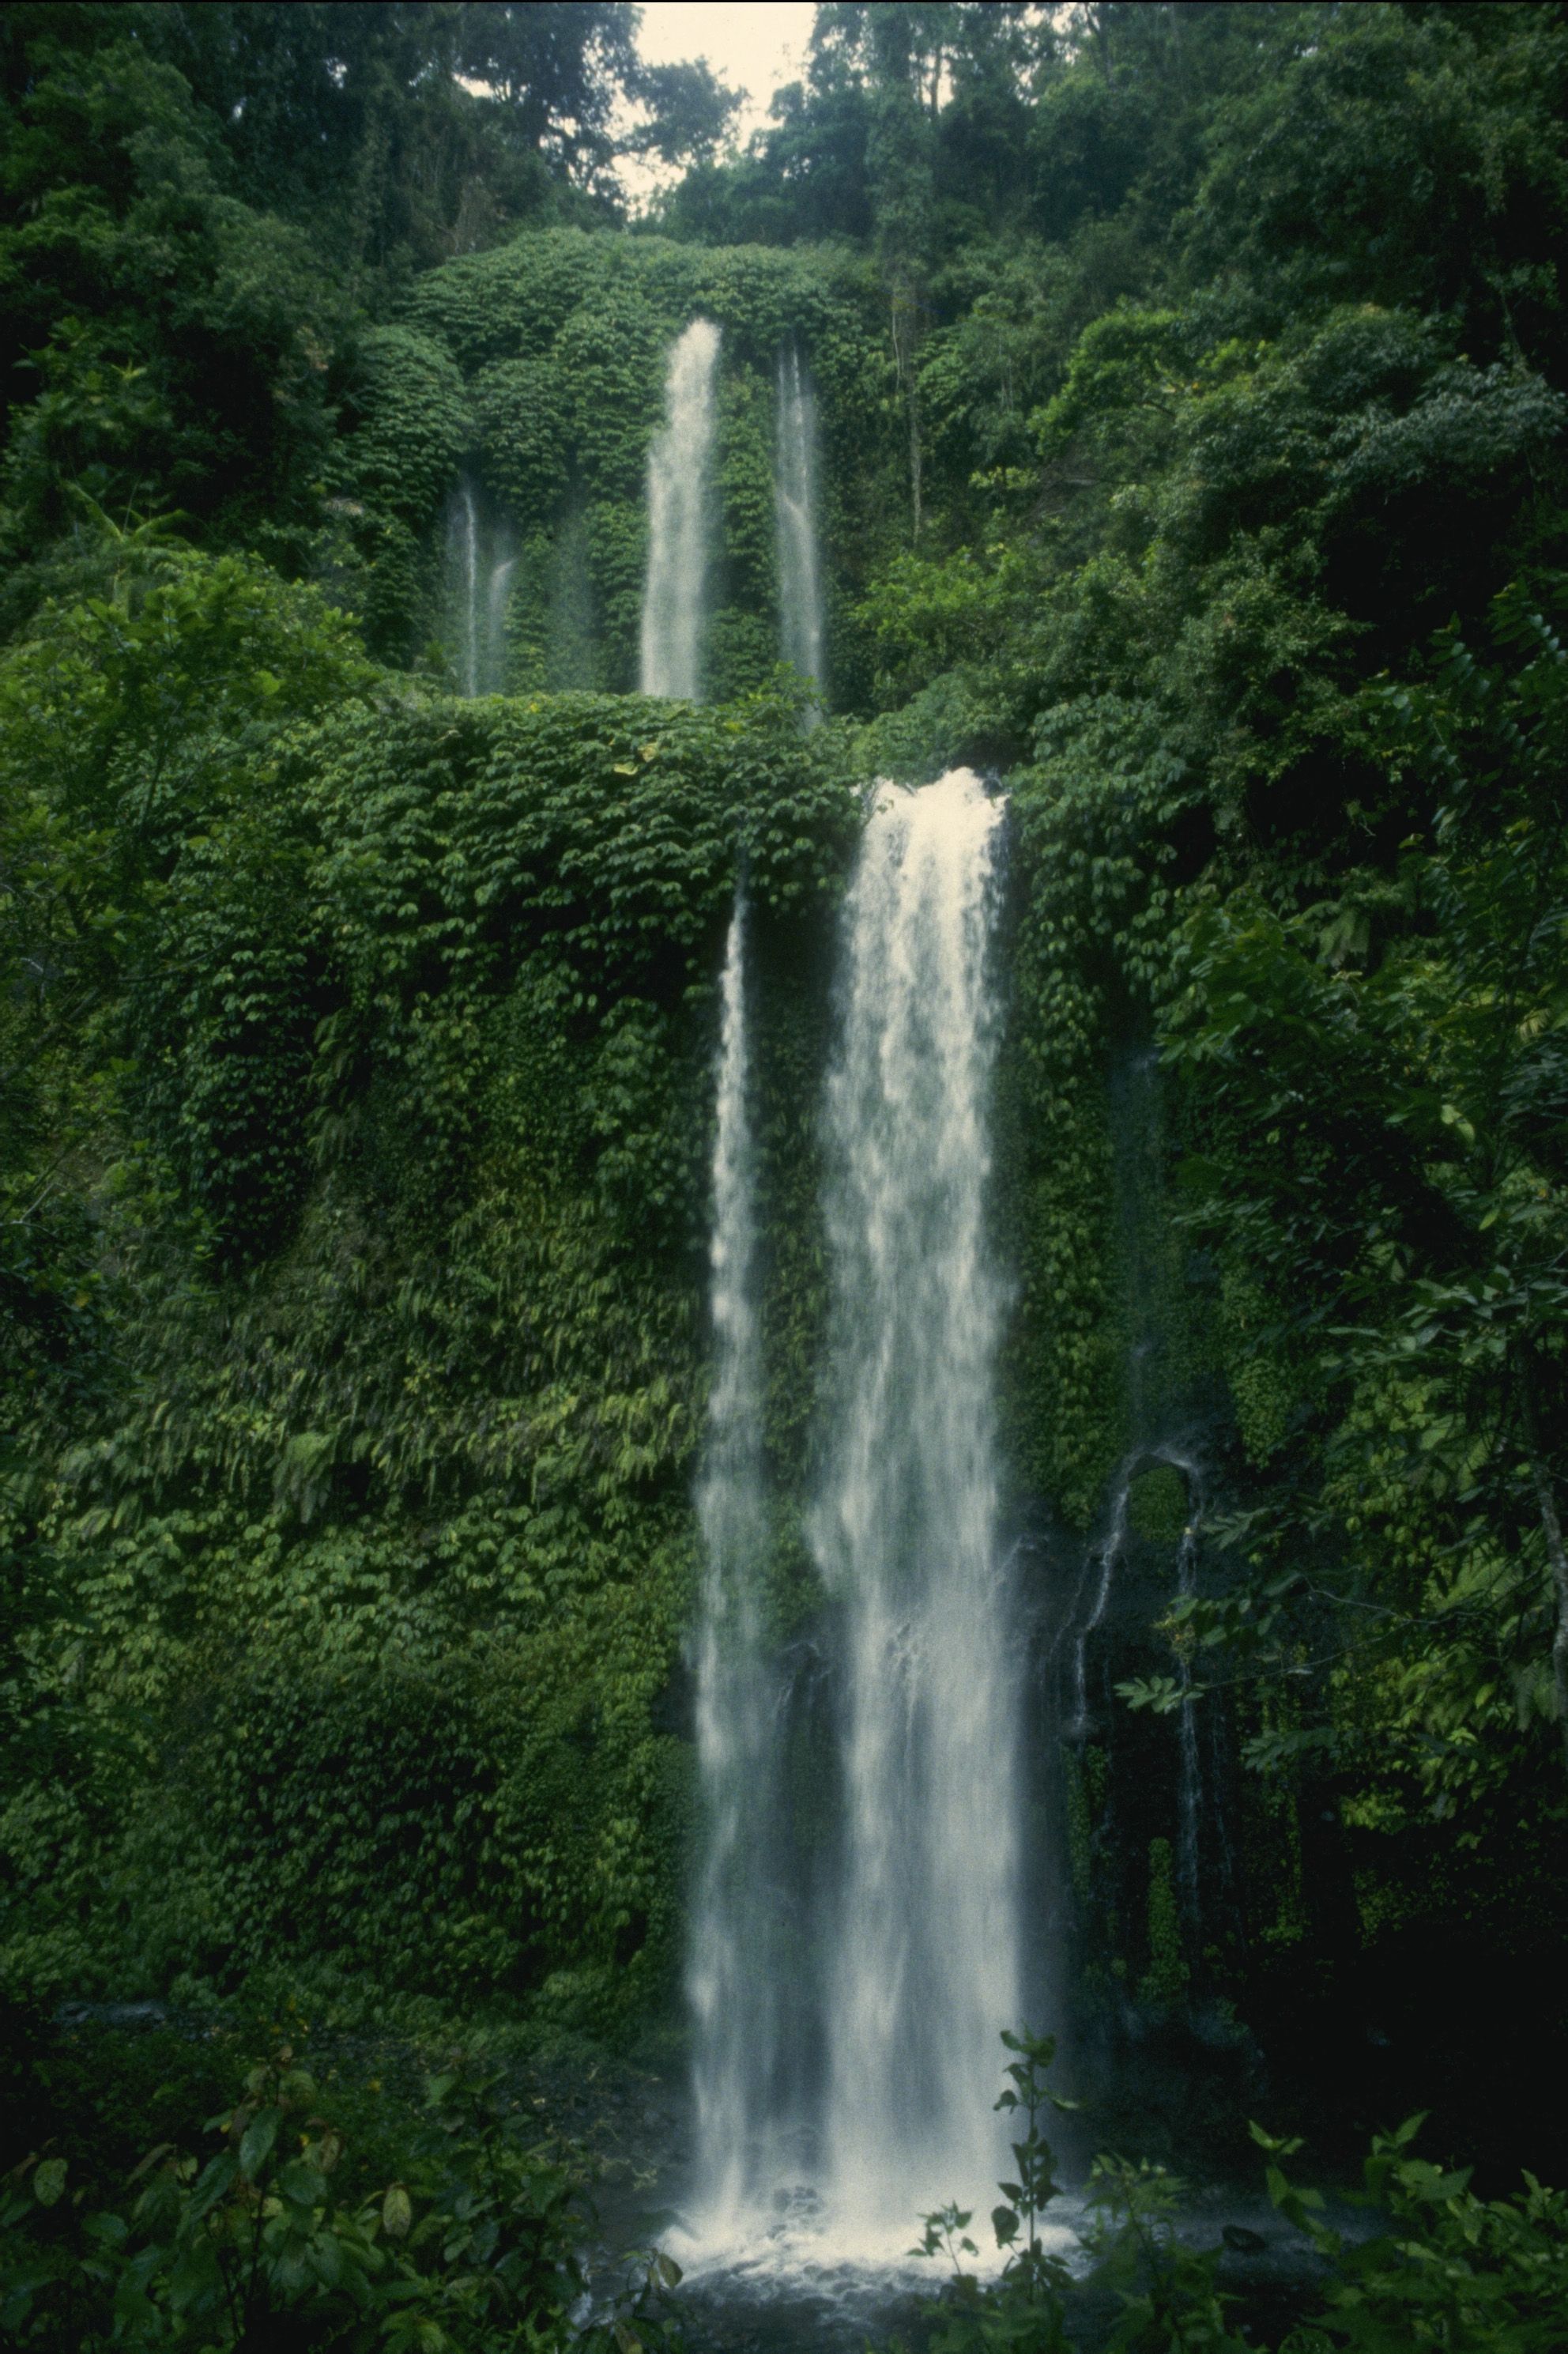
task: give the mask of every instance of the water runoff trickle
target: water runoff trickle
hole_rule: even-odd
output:
[[[879,788],[845,907],[839,980],[840,1031],[822,1105],[832,1307],[819,1472],[808,1538],[822,1581],[838,1819],[830,1867],[808,1878],[788,1831],[790,1676],[768,1638],[758,1583],[768,1512],[756,1421],[761,1378],[739,919],[726,958],[714,1180],[713,1303],[716,1361],[700,1510],[708,1564],[697,1658],[707,1857],[696,1893],[692,1956],[699,2176],[678,2252],[699,2268],[776,2281],[843,2267],[882,2278],[907,2254],[917,2212],[953,2198],[984,2211],[1006,2167],[1005,2135],[993,2111],[1002,2031],[1021,2017],[1022,1965],[1016,1819],[1021,1712],[1019,1609],[1000,1534],[994,1378],[1004,1296],[988,1241],[989,1104],[998,1021],[987,960],[1002,804],[961,769],[920,791]]]

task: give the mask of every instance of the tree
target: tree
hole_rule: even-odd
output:
[[[1188,994],[1175,1016],[1170,1053],[1197,1087],[1209,1149],[1190,1165],[1194,1222],[1251,1291],[1256,1362],[1279,1368],[1302,1406],[1250,1437],[1255,1456],[1278,1458],[1257,1564],[1289,1564],[1311,1526],[1329,1575],[1285,1573],[1173,1615],[1185,1638],[1243,1647],[1287,1675],[1301,1649],[1371,1652],[1401,1664],[1382,1702],[1389,1740],[1414,1752],[1428,1795],[1444,1812],[1495,1770],[1479,1735],[1498,1709],[1555,1714],[1568,1765],[1568,1577],[1559,1507],[1568,1415],[1568,655],[1536,597],[1517,584],[1495,600],[1491,663],[1447,632],[1427,685],[1383,688],[1376,703],[1384,758],[1429,787],[1426,822],[1404,843],[1395,877],[1349,874],[1333,898],[1280,915],[1249,887],[1200,911],[1190,928]]]

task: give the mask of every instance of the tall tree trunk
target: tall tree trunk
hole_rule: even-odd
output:
[[[890,293],[891,328],[897,386],[905,402],[908,438],[912,539],[918,542],[922,521],[922,451],[916,365],[917,358],[919,299],[916,288],[906,280],[895,280]]]
[[[1541,1449],[1531,1368],[1522,1350],[1516,1360],[1518,1387],[1528,1464],[1536,1496],[1546,1548],[1557,1597],[1557,1617],[1552,1656],[1554,1688],[1566,1768],[1568,1765],[1568,1562],[1552,1470]]]
[[[922,518],[922,451],[917,383],[912,370],[907,394],[912,528],[912,540],[917,544],[921,533]]]

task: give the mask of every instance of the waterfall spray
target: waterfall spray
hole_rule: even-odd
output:
[[[666,382],[664,427],[653,442],[649,460],[649,556],[641,620],[640,688],[646,695],[700,699],[703,683],[717,363],[721,332],[710,322],[699,319],[689,324],[672,349]]]
[[[506,680],[506,610],[517,561],[514,537],[505,520],[484,515],[471,482],[465,476],[453,488],[447,502],[447,610],[453,635],[460,692],[468,697],[504,691]]]
[[[480,690],[491,693],[504,692],[506,681],[506,623],[508,601],[517,561],[515,554],[498,552],[490,567],[485,601],[483,651]]]

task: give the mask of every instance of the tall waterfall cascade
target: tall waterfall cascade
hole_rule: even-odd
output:
[[[993,2112],[1001,2033],[1021,2012],[1020,1864],[1013,1825],[1022,1703],[1016,1608],[998,1531],[994,1380],[1004,1294],[987,1244],[988,1103],[997,1026],[986,965],[1001,805],[966,770],[919,791],[880,787],[845,908],[840,981],[841,1027],[824,1100],[824,1208],[832,1292],[829,1358],[822,1378],[821,1468],[807,1529],[823,1594],[820,1637],[831,1701],[837,1829],[810,1883],[786,1829],[790,1680],[769,1649],[758,1597],[767,1505],[757,1426],[761,1363],[738,921],[726,964],[714,1188],[713,1302],[716,1363],[700,1512],[708,1565],[698,1649],[699,1744],[707,1829],[692,1959],[698,2134],[705,2165],[697,2242],[733,2244],[784,2211],[810,2215],[821,2236],[848,2254],[905,2249],[916,2211],[953,2198],[979,2206],[1005,2166],[1005,2138]]]
[[[453,491],[448,504],[448,560],[458,638],[457,652],[459,675],[462,692],[470,697],[478,695],[478,618],[481,571],[480,534],[477,503],[471,484],[464,479]]]
[[[825,683],[822,596],[818,543],[816,481],[817,417],[815,397],[798,346],[791,343],[781,351],[778,364],[775,474],[774,478],[781,653],[799,673],[821,688]]]
[[[689,324],[671,349],[665,388],[665,421],[650,451],[648,481],[649,550],[641,631],[640,688],[645,695],[697,699],[702,695],[712,531],[713,481],[720,330],[713,323],[699,318]]]
[[[988,1102],[996,1027],[985,966],[1000,805],[967,770],[917,792],[885,790],[868,829],[849,900],[842,1041],[827,1092],[830,1172],[826,1207],[835,1298],[833,1447],[813,1518],[813,1546],[842,1621],[844,1856],[828,1979],[824,2171],[833,2204],[874,2227],[955,2196],[978,2204],[1006,2147],[992,2113],[1000,2032],[1019,2010],[1019,1873],[1013,1827],[1020,1708],[1012,1611],[999,1543],[994,1383],[1004,1294],[987,1249]]]
[[[771,1815],[779,1798],[778,1710],[764,1645],[759,1605],[768,1533],[761,1442],[762,1369],[755,1213],[756,1157],[749,1116],[745,974],[746,908],[737,898],[724,967],[712,1189],[710,1305],[715,1362],[697,1504],[705,1563],[696,1659],[698,1762],[708,1817],[688,1980],[696,2039],[694,2089],[698,2140],[707,2160],[709,2201],[732,2213],[745,2199],[756,2134],[768,2119],[777,2052],[779,1988],[766,1852]]]

